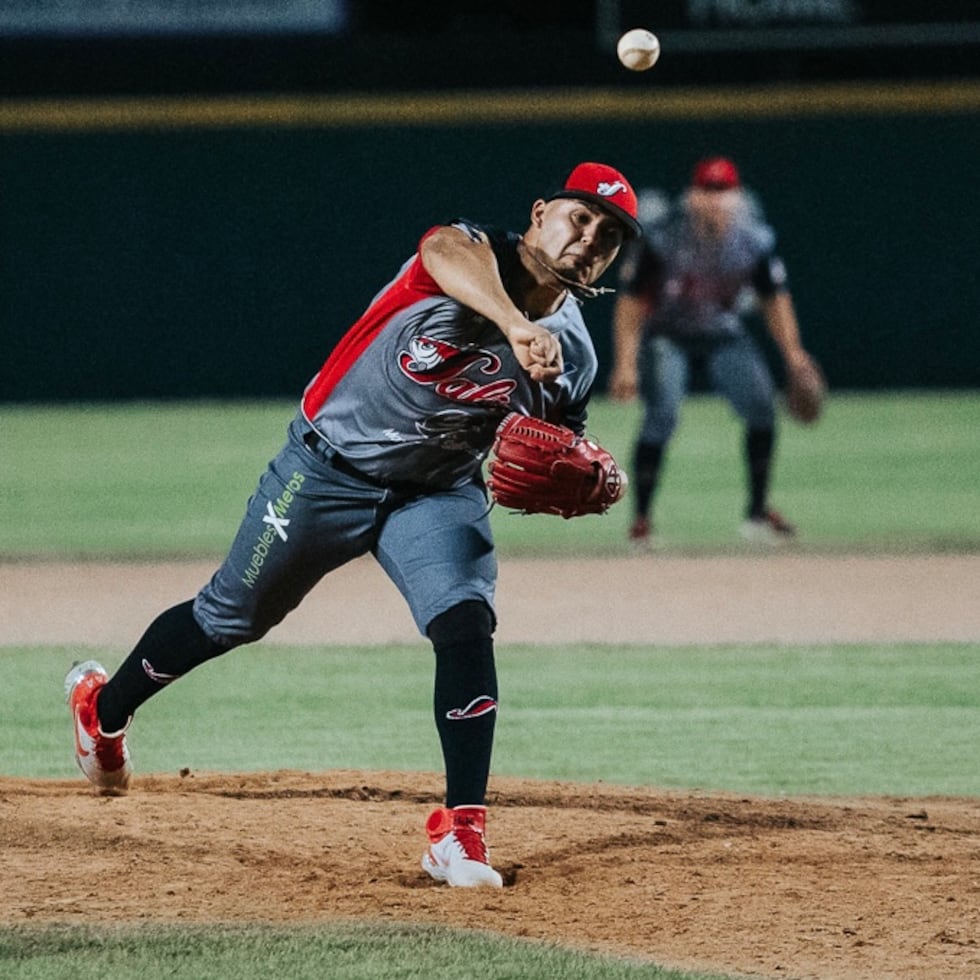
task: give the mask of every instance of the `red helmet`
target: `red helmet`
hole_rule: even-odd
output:
[[[737,168],[731,160],[723,157],[714,157],[701,160],[695,167],[692,176],[692,186],[709,190],[729,190],[740,186],[740,176]]]

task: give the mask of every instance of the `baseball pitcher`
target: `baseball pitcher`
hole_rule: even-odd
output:
[[[262,475],[227,557],[195,596],[159,614],[112,678],[94,661],[75,665],[66,680],[79,766],[99,793],[125,793],[132,777],[126,734],[138,706],[200,664],[260,638],[285,617],[324,576],[361,555],[372,554],[401,593],[435,652],[434,715],[445,762],[446,802],[429,816],[422,866],[434,879],[456,886],[502,886],[502,875],[491,865],[485,837],[485,801],[498,701],[494,653],[496,563],[483,465],[495,446],[498,492],[516,509],[573,515],[600,512],[619,497],[622,484],[613,460],[583,437],[597,363],[581,308],[628,238],[639,235],[636,196],[625,176],[606,164],[587,162],[576,166],[555,193],[534,200],[524,234],[502,232],[465,219],[434,227],[341,339],[309,382],[283,447]]]

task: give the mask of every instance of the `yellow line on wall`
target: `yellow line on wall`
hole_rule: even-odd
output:
[[[613,89],[534,89],[511,92],[461,92],[375,95],[255,96],[40,99],[0,101],[0,131],[95,131],[157,129],[280,127],[381,127],[504,124],[544,124],[733,118],[775,119],[780,117],[974,113],[980,110],[980,81],[905,84],[847,84],[743,88]]]

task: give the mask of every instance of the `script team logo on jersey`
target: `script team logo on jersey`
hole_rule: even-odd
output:
[[[499,373],[502,365],[499,357],[490,351],[478,348],[464,349],[450,343],[419,335],[410,341],[408,350],[399,353],[398,364],[403,374],[418,384],[432,386],[438,395],[455,402],[509,404],[509,397],[518,384],[515,380],[507,378],[485,380]]]

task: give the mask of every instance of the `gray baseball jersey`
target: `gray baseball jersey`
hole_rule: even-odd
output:
[[[336,451],[359,470],[375,478],[419,483],[436,488],[450,488],[471,479],[478,471],[491,446],[496,426],[504,415],[514,410],[584,431],[587,400],[598,369],[595,351],[577,302],[570,294],[555,313],[536,322],[560,338],[565,370],[556,381],[543,384],[532,381],[519,364],[507,340],[496,325],[444,294],[415,255],[405,264],[342,339],[307,388],[301,405],[304,416]],[[517,234],[495,232],[462,220],[452,223],[475,239],[486,234],[494,250],[505,289],[518,269]]]

